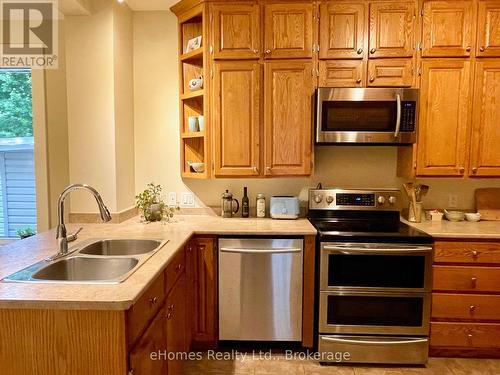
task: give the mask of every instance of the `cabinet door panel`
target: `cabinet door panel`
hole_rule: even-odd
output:
[[[465,172],[465,161],[467,157],[467,144],[469,117],[469,106],[470,64],[469,60],[456,59],[424,60],[422,64],[423,71],[421,85],[419,132],[417,158],[417,175],[426,176],[462,176]]]
[[[182,353],[187,351],[185,331],[186,321],[186,317],[192,314],[186,315],[186,275],[183,273],[173,288],[167,299],[165,308],[166,310],[166,328],[167,348],[169,353]],[[183,365],[182,361],[171,354],[172,359],[168,361],[168,375],[179,375],[183,374]]]
[[[361,2],[356,3],[329,3],[321,4],[320,9],[320,50],[319,55],[321,59],[362,59],[366,54],[365,42],[366,24],[366,5]]]
[[[414,53],[415,13],[415,2],[390,2],[386,3],[370,3],[370,17],[369,58],[388,57],[412,57]]]
[[[341,61],[320,61],[319,66],[320,71],[319,84],[322,87],[362,87],[365,83],[365,62],[361,60],[345,60]]]
[[[500,176],[500,59],[476,61],[475,85],[475,89],[473,111],[473,125],[470,172],[474,176]]]
[[[164,354],[167,349],[165,314],[165,310],[162,308],[158,313],[144,334],[139,340],[129,355],[130,369],[134,375],[163,375],[167,373],[167,361],[162,359],[152,360],[150,355],[155,352]]]
[[[259,130],[260,116],[260,82],[261,70],[258,62],[244,61],[232,62],[215,62],[214,67],[214,115],[213,119],[215,143],[215,176],[259,176],[259,150],[260,134]]]
[[[500,0],[495,0],[493,1],[479,1],[478,16],[478,30],[476,55],[479,57],[500,57]]]
[[[311,174],[312,128],[312,108],[311,104],[313,87],[312,62],[290,61],[266,62],[265,69],[265,159],[266,167],[265,174],[269,176],[288,175],[307,175]]]
[[[423,18],[423,41],[422,57],[452,57],[469,56],[471,52],[473,23],[472,10],[472,2],[465,0],[458,0],[456,1],[426,1],[423,6],[424,15]]]
[[[414,82],[414,76],[413,59],[390,59],[386,60],[370,60],[368,63],[368,76],[369,78],[368,87],[385,87],[389,86],[406,87],[411,87]]]
[[[212,7],[213,17],[214,59],[258,59],[260,55],[260,35],[259,6],[239,4],[238,5],[214,4]]]
[[[265,4],[265,58],[311,58],[313,45],[313,7],[312,3],[278,3],[274,4]]]

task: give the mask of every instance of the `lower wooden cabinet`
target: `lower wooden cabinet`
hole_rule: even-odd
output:
[[[431,355],[438,356],[459,356],[472,357],[476,356],[495,357],[500,356],[500,257],[498,251],[500,247],[500,242],[490,241],[453,241],[437,241],[435,247],[431,320]]]
[[[177,375],[182,374],[182,359],[179,355],[189,350],[186,341],[186,323],[187,319],[186,302],[186,276],[182,275],[179,279],[167,298],[165,307],[166,331],[166,344],[167,350],[170,356],[168,362],[168,375]]]

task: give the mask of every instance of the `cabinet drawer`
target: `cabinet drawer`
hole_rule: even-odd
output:
[[[414,76],[413,59],[392,59],[388,60],[370,60],[368,63],[368,87],[380,87],[393,86],[412,87],[414,80]]]
[[[431,325],[431,334],[430,345],[433,347],[459,347],[482,348],[500,348],[500,324],[485,323],[481,324],[475,323],[438,323],[433,322]]]
[[[166,269],[165,275],[166,279],[166,288],[165,290],[167,294],[173,286],[179,277],[185,269],[185,250],[183,249],[177,253],[169,264]]]
[[[433,293],[432,298],[432,310],[431,317],[437,319],[477,320],[496,320],[500,321],[500,296],[467,294],[451,294]]]
[[[319,65],[320,73],[319,83],[321,87],[363,87],[365,80],[365,62],[361,60],[347,60],[343,61],[320,61]]]
[[[438,263],[472,263],[495,264],[500,264],[500,243],[476,242],[441,242],[437,241],[435,245],[434,261]]]
[[[500,292],[500,267],[479,267],[457,266],[449,266],[433,265],[433,289],[440,291],[460,291],[471,292],[475,291],[480,292]]]
[[[162,272],[153,283],[143,294],[135,304],[129,309],[127,314],[128,320],[128,341],[129,345],[132,345],[155,315],[162,305],[165,298],[165,284],[164,275]]]

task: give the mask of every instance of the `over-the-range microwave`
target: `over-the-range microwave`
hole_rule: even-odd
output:
[[[331,143],[348,144],[410,144],[416,142],[416,134],[418,123],[418,102],[419,90],[402,88],[317,88],[316,138],[316,144],[323,144]]]

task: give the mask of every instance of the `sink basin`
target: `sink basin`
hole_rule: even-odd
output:
[[[125,239],[107,239],[91,243],[83,247],[79,252],[81,254],[101,256],[130,256],[146,254],[155,250],[160,246],[162,242],[157,240]]]
[[[64,281],[108,281],[118,279],[133,269],[138,264],[139,260],[135,258],[109,258],[105,259],[101,258],[71,257],[57,261],[41,269],[33,274],[31,278],[35,280]]]

